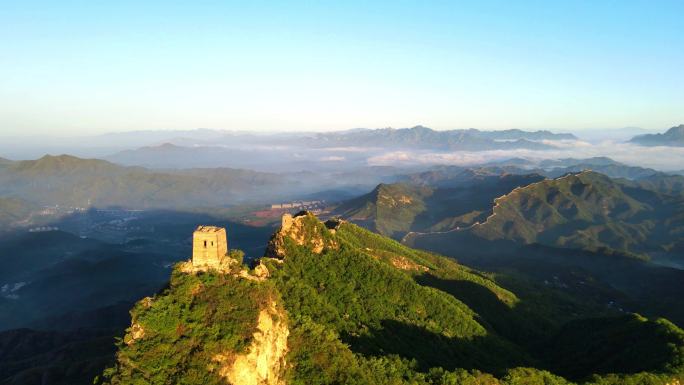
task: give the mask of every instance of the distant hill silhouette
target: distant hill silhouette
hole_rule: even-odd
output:
[[[675,146],[680,147],[684,146],[684,124],[677,126],[671,128],[664,133],[654,134],[649,134],[636,136],[629,141],[633,143],[645,146]]]

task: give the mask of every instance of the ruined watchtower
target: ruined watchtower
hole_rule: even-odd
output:
[[[193,248],[192,265],[196,268],[210,268],[219,269],[225,264],[226,256],[228,252],[228,247],[225,228],[210,226],[198,226],[193,235]]]

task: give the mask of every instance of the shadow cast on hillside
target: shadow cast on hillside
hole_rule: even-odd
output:
[[[552,325],[540,319],[531,320],[523,314],[521,314],[523,305],[519,303],[512,307],[503,302],[497,297],[495,293],[483,286],[471,281],[455,279],[443,279],[427,273],[416,277],[416,282],[421,285],[436,288],[449,294],[464,303],[477,313],[476,320],[488,329],[500,335],[521,346],[532,347],[535,341],[542,339],[552,331]]]
[[[559,293],[540,302],[540,293],[535,293],[533,284],[522,289],[516,285],[511,287],[510,277],[499,283],[514,290],[520,300],[512,307],[500,300],[494,292],[472,281],[437,277],[427,272],[415,277],[416,282],[448,293],[476,312],[478,321],[495,335],[500,335],[532,352],[537,366],[574,380],[582,380],[593,374],[631,374],[642,371],[663,371],[677,357],[667,349],[668,341],[656,342],[656,338],[647,338],[652,342],[638,349],[630,348],[630,341],[639,340],[643,331],[628,329],[623,333],[595,335],[597,329],[612,330],[621,328],[619,313],[604,306],[613,299],[622,306],[629,305],[628,309],[653,315],[679,315],[677,308],[664,310],[657,306],[643,306],[647,301],[639,297],[639,292],[653,292],[651,297],[659,297],[663,303],[674,304],[679,302],[660,291],[660,287],[675,288],[682,285],[674,282],[674,277],[682,277],[682,271],[652,266],[643,261],[616,255],[606,255],[594,252],[553,248],[540,245],[514,246],[510,244],[495,255],[490,248],[462,259],[480,269],[510,273],[514,277],[521,272],[528,272],[527,277]],[[578,311],[589,304],[566,300],[568,295],[585,299],[593,304],[584,310],[595,309],[587,314]],[[550,298],[554,300],[553,307],[564,311],[565,316],[546,307]],[[638,351],[653,352],[647,361],[634,352]],[[592,327],[585,327],[590,324],[571,320],[592,317]],[[639,278],[649,283],[647,288],[641,286]],[[459,249],[459,254],[466,254],[469,250]],[[485,341],[471,341],[477,346]],[[629,277],[629,283],[622,277]],[[624,292],[626,286],[632,289]],[[502,368],[494,363],[494,368]],[[482,369],[477,364],[473,368]],[[468,244],[470,250],[476,249]]]
[[[360,336],[343,335],[343,340],[350,345],[353,352],[368,356],[375,356],[396,355],[403,358],[415,361],[419,370],[425,371],[433,367],[441,367],[448,370],[459,368],[470,370],[475,369],[499,375],[505,373],[507,369],[519,366],[530,365],[531,361],[511,345],[505,343],[491,335],[475,337],[469,339],[452,337],[448,337],[428,330],[422,327],[388,319],[382,321],[381,327],[370,330],[367,334]]]
[[[442,279],[426,273],[415,278],[419,284],[435,288],[450,294],[478,313],[477,320],[491,332],[486,336],[468,340],[445,337],[414,326],[391,322],[383,322],[383,330],[373,330],[370,335],[400,340],[388,348],[375,345],[372,337],[366,337],[359,345],[377,352],[389,352],[411,359],[417,359],[421,368],[432,365],[447,368],[458,367],[483,370],[498,374],[514,366],[529,365],[530,361],[536,367],[545,369],[573,380],[585,379],[594,374],[632,374],[644,371],[661,372],[678,360],[678,352],[673,346],[680,343],[673,330],[669,336],[663,331],[670,327],[634,321],[640,317],[628,314],[579,319],[556,325],[537,317],[537,309],[523,299],[511,308],[505,304],[491,290],[470,281],[455,279]],[[531,358],[515,357],[509,347],[500,343],[497,334],[533,353]],[[479,353],[483,351],[493,352],[497,359]],[[422,343],[429,348],[420,350],[415,347]]]

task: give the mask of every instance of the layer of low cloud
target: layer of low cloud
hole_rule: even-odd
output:
[[[626,143],[607,141],[593,144],[585,141],[550,141],[546,143],[555,147],[554,149],[544,150],[536,150],[518,149],[514,150],[470,151],[437,152],[427,151],[393,151],[369,157],[368,161],[369,165],[404,165],[421,164],[428,165],[433,164],[462,165],[466,166],[498,161],[514,158],[523,158],[533,161],[545,159],[607,157],[628,165],[646,167],[664,171],[676,171],[684,169],[684,147],[667,147],[661,146],[647,147]]]
[[[326,156],[328,157],[324,157],[320,158],[320,161],[329,162],[336,162],[345,161],[346,159],[345,157],[339,156]]]

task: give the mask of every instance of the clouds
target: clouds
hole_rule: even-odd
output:
[[[533,161],[545,159],[576,158],[587,158],[601,156],[605,156],[628,165],[646,167],[664,171],[684,170],[684,147],[644,147],[628,143],[607,141],[594,144],[579,140],[577,141],[545,141],[546,144],[552,145],[556,149],[542,150],[532,150],[522,149],[508,150],[437,152],[425,151],[392,151],[369,157],[367,162],[371,165],[413,165],[417,164],[428,165],[435,164],[462,165],[466,166],[504,160],[512,158],[523,158]]]
[[[328,157],[323,157],[319,159],[320,161],[327,162],[338,162],[345,161],[346,159],[345,157],[341,156],[326,156]]]

